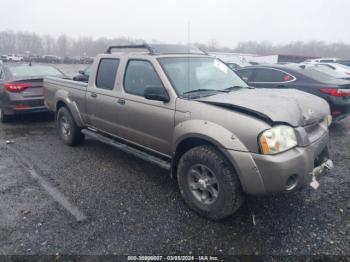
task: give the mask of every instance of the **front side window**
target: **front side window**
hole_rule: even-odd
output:
[[[226,90],[236,87],[246,88],[247,84],[234,72],[226,65],[217,59],[209,57],[168,57],[164,58],[159,58],[158,60],[179,96],[182,96],[192,92],[218,92]]]
[[[272,69],[262,68],[258,68],[260,69],[256,69],[256,71],[253,82],[267,82],[272,83],[277,82],[275,83],[283,82],[287,82],[293,80],[294,78],[290,75],[284,72],[278,70]]]
[[[100,62],[97,72],[96,81],[96,87],[99,88],[108,90],[112,90],[114,88],[116,76],[119,64],[119,59],[118,59],[104,58],[106,59],[101,59]]]
[[[134,95],[143,96],[146,89],[152,87],[164,87],[158,75],[153,66],[150,62],[142,60],[130,60],[128,63],[124,79],[124,88],[126,92]]]

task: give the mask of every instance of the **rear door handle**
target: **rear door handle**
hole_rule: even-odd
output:
[[[98,97],[97,96],[97,94],[95,93],[91,93],[90,96],[94,98]]]
[[[125,105],[126,102],[125,99],[119,98],[117,102],[119,103],[117,104],[124,105]]]

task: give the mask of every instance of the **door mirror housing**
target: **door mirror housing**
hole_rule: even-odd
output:
[[[83,70],[79,70],[78,72],[80,73],[78,74],[85,75],[85,71]]]
[[[170,101],[170,98],[166,91],[164,87],[158,86],[153,86],[151,87],[147,87],[144,92],[144,97],[149,100],[153,100],[157,101],[168,102]]]

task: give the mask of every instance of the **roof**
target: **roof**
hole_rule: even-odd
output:
[[[138,45],[134,44],[135,45],[123,45],[111,46],[108,48],[106,53],[111,54],[114,49],[118,52],[147,52],[151,55],[175,54],[188,54],[205,55],[206,53],[198,48],[194,46],[190,45],[165,44],[142,44]]]

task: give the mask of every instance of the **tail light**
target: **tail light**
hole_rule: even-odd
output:
[[[27,89],[28,88],[32,87],[32,85],[27,83],[5,83],[4,86],[5,89],[10,92],[14,93],[18,93],[23,91]]]
[[[324,88],[320,90],[322,93],[327,94],[331,96],[338,97],[349,97],[350,95],[350,89],[346,89],[330,88]]]

